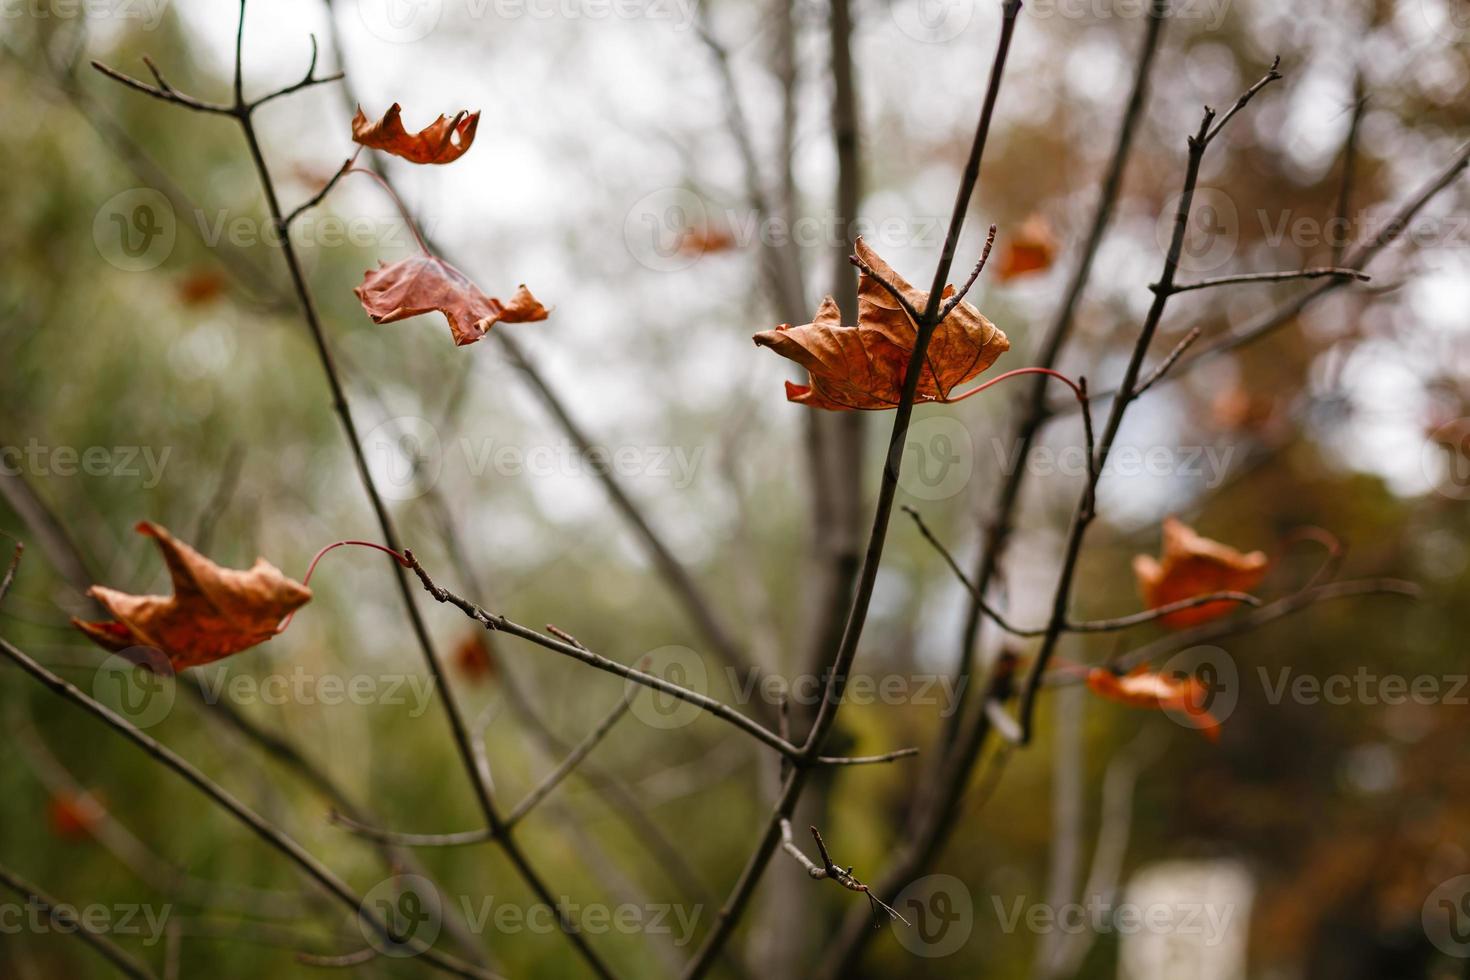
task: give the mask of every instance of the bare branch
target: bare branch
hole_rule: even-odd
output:
[[[888,444],[872,528],[843,635],[833,659],[823,699],[801,752],[803,758],[816,757],[832,728],[847,675],[861,638],[877,577],[895,499],[899,471],[919,380],[940,307],[940,292],[947,278],[978,176],[1020,6],[1020,0],[1007,0],[1002,9],[1002,24],[987,89],[961,182],[925,312],[916,323],[916,337]],[[786,776],[778,801],[759,841],[710,932],[683,975],[688,980],[706,975],[744,912],[754,890],[778,844],[781,818],[789,819],[804,789],[808,769],[796,764]]]
[[[352,171],[361,148],[347,159],[318,192],[287,215],[284,219],[284,224],[289,227],[299,216],[321,203],[342,178]]]
[[[15,544],[10,561],[4,574],[0,581],[0,603],[4,600],[13,582],[24,551],[24,543],[17,538],[13,538]],[[5,538],[13,536],[0,532]]]
[[[344,73],[340,72],[318,77],[315,73],[318,57],[318,45],[314,33],[310,36],[311,48],[311,58],[305,75],[296,83],[276,90],[249,103],[246,111],[252,112],[272,100],[298,91],[311,86],[338,81],[344,78]]]
[[[1202,329],[1196,326],[1189,331],[1176,345],[1166,357],[1144,378],[1138,383],[1133,392],[1132,397],[1136,398],[1140,396],[1167,374],[1167,373],[1178,360],[1201,335]]]
[[[993,224],[989,228],[986,241],[979,258],[968,279],[958,291],[945,303],[938,316],[939,322],[943,322],[956,307],[962,302],[985,267],[987,263],[996,238],[997,226]]]
[[[1099,183],[1101,188],[1080,258],[1056,314],[1041,341],[1035,363],[1042,368],[1054,369],[1072,332],[1078,307],[1119,198],[1138,125],[1144,113],[1148,90],[1167,17],[1165,0],[1154,0],[1143,22],[1143,32],[1127,104],[1121,118],[1111,157]],[[957,702],[937,739],[936,765],[941,767],[945,755],[958,750],[970,760],[957,778],[967,782],[981,747],[961,744],[960,735],[971,690],[980,686],[970,682],[984,612],[973,595],[987,596],[1000,571],[1029,468],[1013,467],[999,483],[986,515],[986,534],[976,556],[973,580],[976,586],[967,610],[955,666]],[[1027,457],[1049,415],[1046,394],[1046,377],[1038,374],[1025,398],[1023,411],[1016,416],[1013,429],[1020,459]],[[845,943],[835,960],[851,970],[868,931],[851,918],[844,928]],[[937,843],[936,835],[944,824],[938,813],[930,813],[928,827],[907,855],[924,862]],[[918,871],[896,865],[886,882],[908,882]],[[919,794],[919,800],[943,797],[958,800],[954,792]],[[939,767],[930,776],[938,779]]]
[[[1156,333],[1172,291],[1184,243],[1201,164],[1210,142],[1222,129],[1264,86],[1281,77],[1277,71],[1279,57],[1264,77],[1254,84],[1212,130],[1215,111],[1206,107],[1198,132],[1190,138],[1186,170],[1173,224],[1173,231],[1152,303],[1141,328],[1119,390],[1128,394],[1114,400],[1081,499],[1076,508],[1066,544],[1048,626],[1022,689],[1018,711],[1022,745],[1030,742],[1036,699],[1048,665],[1066,625],[1074,577],[1088,527],[1096,517],[1096,487],[1129,406],[1136,396],[1136,388],[1142,365]]]
[[[416,573],[425,589],[436,601],[452,605],[487,629],[508,633],[623,678],[670,695],[695,705],[747,732],[784,755],[798,760],[801,751],[763,726],[713,698],[673,683],[655,675],[619,663],[582,647],[556,639],[514,622],[503,616],[487,612],[474,603],[437,585],[429,576],[412,552],[404,551],[409,567]]]
[[[172,103],[194,111],[211,114],[234,116],[239,114],[234,106],[203,101],[176,91],[164,81],[150,60],[148,66],[160,84],[154,86],[93,60],[90,64],[94,69],[128,87],[162,101]]]
[[[1152,609],[1116,618],[1066,623],[1064,629],[1071,632],[1103,632],[1121,630],[1149,622],[1173,613],[1216,602],[1233,602],[1254,606],[1262,604],[1258,598],[1245,592],[1221,591],[1183,599]],[[905,505],[901,509],[913,519],[925,539],[939,552],[955,575],[986,614],[1007,632],[1019,637],[1032,637],[1045,635],[1046,627],[1024,628],[1013,625],[984,602],[949,550],[940,542],[915,508]]]
[[[1282,74],[1278,71],[1281,59],[1278,54],[1266,74],[1251,86],[1219,120],[1214,127],[1204,134],[1202,140],[1205,146],[1212,142],[1233,118],[1249,104],[1267,85],[1282,78]],[[1207,109],[1207,113],[1213,116],[1213,110]]]
[[[387,923],[339,878],[290,837],[239,801],[198,769],[166,747],[141,731],[128,720],[80,691],[73,685],[52,673],[7,641],[0,639],[0,653],[55,693],[80,707],[131,741],[155,760],[173,771],[290,861],[385,940],[405,947],[441,971],[464,977],[496,979],[496,975],[452,957],[413,937],[398,937]]]
[[[90,946],[123,974],[136,980],[156,980],[156,976],[147,966],[116,945],[104,930],[80,919],[75,912],[75,906],[60,903],[7,868],[0,866],[0,884],[30,904],[40,908],[57,927],[58,932],[71,933]]]
[[[1297,271],[1250,273],[1221,276],[1184,284],[1176,284],[1170,288],[1174,294],[1235,284],[1278,282],[1323,278],[1327,277],[1364,282],[1370,281],[1372,277],[1356,269],[1338,267],[1305,268]],[[1155,283],[1150,289],[1159,288]]]

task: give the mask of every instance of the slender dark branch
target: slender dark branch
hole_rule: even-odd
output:
[[[203,101],[179,92],[170,87],[164,82],[151,62],[147,62],[151,70],[160,83],[158,86],[152,85],[93,60],[90,65],[96,70],[128,87],[157,99],[175,104],[194,111],[212,114],[231,116],[238,115],[234,106]]]
[[[308,68],[302,79],[293,84],[276,90],[254,100],[248,106],[248,111],[252,112],[272,100],[295,92],[311,86],[338,81],[344,78],[344,73],[338,72],[325,76],[316,77],[315,73],[318,57],[318,45],[314,33],[310,36],[311,46],[311,56]]]
[[[321,968],[347,968],[362,965],[376,958],[378,953],[374,947],[366,947],[354,952],[337,955],[327,955],[304,952],[296,952],[296,960],[305,965]]]
[[[1167,374],[1175,363],[1202,334],[1202,328],[1196,326],[1189,331],[1160,363],[1145,377],[1136,385],[1132,397],[1136,398],[1140,396]]]
[[[937,537],[931,530],[919,512],[909,505],[902,505],[901,510],[909,515],[926,541],[939,553],[955,576],[971,595],[972,601],[976,602],[981,611],[1005,631],[1014,635],[1024,637],[1038,635],[1043,631],[1023,628],[1013,625],[1000,613],[987,603],[946,546]]]
[[[4,575],[0,580],[0,603],[4,600],[13,582],[24,551],[24,543],[18,539],[15,539],[15,544],[10,561]],[[10,535],[3,535],[9,538]]]
[[[1189,141],[1188,159],[1171,238],[1152,301],[1118,390],[1126,394],[1114,400],[1068,535],[1047,630],[1023,686],[1018,709],[1021,744],[1028,744],[1032,736],[1035,705],[1044,674],[1066,626],[1073,582],[1088,528],[1096,516],[1096,488],[1113,444],[1121,428],[1126,411],[1134,399],[1142,365],[1161,322],[1175,282],[1202,161],[1212,139],[1220,133],[1223,127],[1269,83],[1280,78],[1278,57],[1266,74],[1241,96],[1222,120],[1211,128],[1216,114],[1207,106],[1198,131]]]
[[[793,760],[801,759],[800,750],[774,733],[719,701],[655,675],[622,664],[582,647],[556,639],[521,625],[503,616],[487,612],[476,604],[437,585],[423,568],[412,551],[404,551],[410,567],[419,578],[424,588],[436,601],[452,605],[487,629],[513,635],[628,680],[654,689],[693,704],[729,722]]]
[[[0,639],[0,653],[55,693],[78,706],[131,741],[156,761],[175,772],[271,847],[285,856],[310,878],[378,934],[384,941],[403,946],[444,972],[470,978],[495,978],[494,974],[458,960],[413,937],[399,937],[380,916],[329,869],[286,834],[242,803],[190,763],[139,729],[127,719],[101,704],[51,672],[4,639]]]
[[[1432,177],[1386,222],[1378,234],[1355,250],[1343,260],[1343,268],[1362,269],[1380,253],[1401,238],[1419,212],[1443,191],[1454,183],[1470,164],[1470,141],[1461,146],[1446,167]],[[1330,279],[1262,315],[1246,325],[1180,359],[1179,368],[1171,377],[1178,377],[1199,363],[1249,345],[1293,321],[1315,301],[1337,290],[1351,280]],[[1049,410],[1049,418],[1066,416],[1073,406],[1063,404]],[[1101,393],[1098,397],[1117,397],[1115,391]]]
[[[299,305],[332,394],[333,405],[347,439],[362,484],[380,526],[385,545],[393,551],[402,552],[393,521],[372,478],[342,384],[296,250],[286,234],[286,222],[268,166],[265,161],[251,111],[243,93],[243,38],[247,2],[241,0],[235,47],[234,82],[234,103],[229,112],[238,120],[260,181]],[[488,826],[498,830],[502,821],[476,757],[475,748],[441,662],[414,599],[414,595],[405,571],[395,563],[395,579],[414,633],[437,690],[441,692],[446,716],[459,757]],[[554,894],[537,873],[511,836],[498,837],[502,850],[542,904],[554,910],[563,934],[597,976],[610,979],[614,976],[610,968],[590,946],[584,934],[563,914]]]
[[[1392,578],[1372,578],[1329,583],[1304,589],[1283,598],[1235,616],[1210,621],[1194,627],[1173,633],[1121,655],[1112,661],[1114,670],[1126,671],[1143,664],[1159,662],[1180,651],[1197,645],[1209,643],[1256,628],[1321,602],[1373,594],[1398,595],[1413,599],[1421,598],[1422,590],[1414,583]],[[1083,678],[1074,672],[1055,672],[1046,679],[1047,686],[1060,686],[1082,682]]]
[[[966,282],[943,306],[938,316],[939,322],[943,322],[949,315],[964,299],[976,281],[986,265],[994,244],[997,232],[997,226],[992,224],[988,231],[987,238],[980,257]]]
[[[1367,282],[1371,280],[1370,276],[1356,269],[1337,267],[1321,267],[1290,271],[1237,274],[1221,276],[1189,283],[1176,284],[1171,288],[1174,294],[1214,287],[1237,284],[1290,281],[1331,277],[1339,279]],[[1156,289],[1158,285],[1151,285],[1150,289]]]
[[[1054,370],[1073,329],[1077,310],[1119,198],[1134,139],[1146,105],[1148,89],[1167,16],[1166,0],[1154,0],[1146,17],[1129,97],[1120,121],[1112,155],[1099,183],[1101,188],[1080,258],[1060,305],[1039,346],[1035,364]],[[959,781],[967,783],[982,747],[963,744],[959,737],[967,715],[966,703],[977,685],[970,683],[984,612],[971,596],[960,640],[956,664],[957,704],[937,738],[938,750],[929,780],[939,779],[946,767],[945,756],[959,750],[969,761],[956,770]],[[1029,469],[1018,465],[999,482],[986,516],[986,534],[976,554],[974,580],[978,594],[986,597],[1000,571]],[[886,882],[902,887],[929,858],[949,823],[939,811],[921,815],[915,810],[913,817],[927,822],[914,839],[915,846],[904,850]],[[1020,460],[1027,457],[1049,415],[1046,397],[1046,376],[1036,376],[1013,423]],[[853,918],[844,927],[845,944],[835,960],[850,969],[869,931]],[[943,806],[954,806],[960,798],[957,791],[935,789],[933,793],[916,795],[916,806],[928,798],[948,800]],[[969,732],[983,738],[981,727],[972,725]]]
[[[361,819],[372,819],[372,812],[351,797],[326,773],[285,737],[267,730],[232,707],[229,701],[209,697],[198,674],[189,674],[194,683],[181,683],[178,688],[210,718],[218,720],[291,772],[336,807]],[[34,489],[21,475],[0,473],[0,496],[13,508],[39,542],[46,559],[76,593],[85,594],[94,577],[75,541]],[[481,966],[484,954],[478,939],[470,933],[459,916],[446,916],[445,925],[463,953]],[[380,851],[384,864],[432,879],[432,875],[411,853],[384,847]]]
[[[106,932],[81,921],[77,916],[73,906],[61,904],[44,892],[7,868],[0,866],[0,884],[27,902],[45,912],[59,932],[72,933],[91,947],[123,974],[136,980],[157,980],[156,974],[144,964],[113,942]]]
[[[908,747],[879,755],[848,757],[818,756],[815,761],[818,765],[837,766],[850,766],[886,763],[917,756],[920,750],[916,747]]]
[[[284,219],[285,225],[289,227],[300,215],[321,203],[343,177],[353,171],[356,160],[361,148],[346,160],[318,192],[287,215]]]
[[[814,862],[794,842],[790,819],[782,817],[780,821],[781,835],[781,847],[797,861],[806,871],[809,877],[816,879],[822,879],[828,877],[825,867]]]
[[[1235,103],[1203,137],[1203,143],[1207,146],[1215,139],[1231,120],[1251,102],[1259,92],[1271,83],[1282,78],[1282,74],[1278,71],[1281,59],[1278,54],[1266,74],[1239,97]]]
[[[505,819],[507,829],[514,826],[559,785],[600,743],[629,709],[637,690],[630,687],[621,700],[577,746],[520,801],[508,814]]]
[[[1359,69],[1354,78],[1354,101],[1351,118],[1342,153],[1343,164],[1338,196],[1334,212],[1336,224],[1343,233],[1332,244],[1332,259],[1334,265],[1340,265],[1348,243],[1349,211],[1351,207],[1357,168],[1358,145],[1361,127],[1368,103],[1362,71]]]
[[[333,810],[328,813],[328,822],[345,829],[357,836],[367,839],[407,847],[457,847],[494,841],[497,833],[487,828],[465,831],[436,834],[421,834],[388,830],[364,823]]]
[[[1006,0],[1002,8],[1002,25],[984,101],[970,152],[960,183],[951,220],[924,314],[917,320],[915,346],[909,362],[888,445],[872,527],[842,639],[834,656],[824,696],[801,752],[804,759],[817,756],[834,723],[844,681],[858,647],[874,589],[896,494],[898,477],[918,383],[939,309],[940,293],[948,274],[973,191],[976,184],[1006,61],[1021,5],[1020,0]],[[809,769],[798,764],[787,774],[775,807],[759,840],[706,939],[684,972],[686,980],[702,977],[710,969],[748,905],[753,892],[780,840],[780,820],[789,818],[801,796]]]
[[[1262,600],[1252,594],[1235,591],[1219,591],[1182,599],[1154,608],[1115,618],[1069,623],[1066,628],[1073,632],[1105,632],[1122,630],[1150,622],[1175,613],[1215,603],[1234,603],[1245,606],[1262,607]]]
[[[849,262],[860,269],[864,274],[878,282],[892,297],[900,306],[913,322],[917,324],[921,319],[922,315],[896,285],[878,273],[858,255],[854,254],[849,256]]]

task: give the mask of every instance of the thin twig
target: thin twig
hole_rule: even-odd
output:
[[[878,574],[896,494],[899,471],[918,384],[941,301],[941,291],[953,262],[956,246],[980,172],[980,167],[1021,2],[1009,0],[1002,7],[1002,26],[981,112],[957,193],[954,208],[924,313],[916,323],[916,336],[885,457],[873,524],[843,635],[832,662],[825,691],[802,751],[804,757],[816,757],[834,724],[845,679],[858,648]],[[796,764],[787,775],[776,804],[759,841],[715,921],[715,925],[684,972],[685,980],[694,980],[707,974],[739,921],[779,841],[781,819],[789,819],[804,789],[809,769]]]
[[[335,955],[323,955],[306,952],[296,952],[296,960],[305,965],[321,968],[345,968],[359,966],[376,958],[378,954],[377,950],[372,947],[366,947],[357,951],[345,954]]]
[[[505,817],[506,829],[513,827],[541,801],[553,791],[600,743],[629,709],[636,694],[636,689],[630,688],[619,702],[579,744],[520,801]]]
[[[1349,127],[1342,150],[1342,173],[1334,215],[1336,225],[1342,229],[1342,235],[1332,244],[1332,263],[1340,266],[1348,243],[1347,228],[1357,170],[1358,145],[1362,122],[1365,115],[1368,103],[1362,70],[1360,68],[1354,76],[1354,100]]]
[[[1127,410],[1134,399],[1141,368],[1169,300],[1180,261],[1201,165],[1207,148],[1228,122],[1271,82],[1280,78],[1278,57],[1266,74],[1241,96],[1222,120],[1212,128],[1215,112],[1206,107],[1198,132],[1191,138],[1182,189],[1174,217],[1172,236],[1152,303],[1141,328],[1118,391],[1128,394],[1114,399],[1085,489],[1074,513],[1065,548],[1048,626],[1023,687],[1018,708],[1021,744],[1029,743],[1033,730],[1034,711],[1043,676],[1065,628],[1074,579],[1088,527],[1096,517],[1096,487]]]
[[[501,615],[488,612],[469,600],[437,585],[410,550],[404,552],[409,567],[419,578],[424,588],[436,601],[452,605],[487,629],[513,635],[623,678],[691,703],[732,724],[785,755],[795,760],[800,759],[800,750],[768,729],[721,702],[655,675],[619,663],[578,645],[565,642],[518,624]]]
[[[1055,316],[1038,347],[1035,364],[1055,369],[1075,324],[1076,315],[1098,253],[1112,219],[1147,98],[1148,90],[1167,17],[1166,0],[1154,0],[1145,21],[1130,93],[1120,121],[1113,151],[1101,180],[1098,199],[1078,263]],[[972,596],[961,634],[955,669],[957,704],[936,740],[939,749],[929,778],[938,779],[947,754],[961,750],[967,759],[959,778],[966,783],[980,757],[980,746],[966,746],[959,742],[960,726],[965,722],[967,701],[976,685],[970,683],[984,613]],[[976,554],[974,580],[978,594],[986,597],[1000,572],[1029,468],[1018,465],[997,484],[995,496],[986,513],[986,534]],[[1036,377],[1013,424],[1019,459],[1027,458],[1048,416],[1046,377]],[[852,919],[843,928],[847,940],[835,960],[849,970],[868,932]],[[927,861],[927,853],[934,851],[943,820],[937,812],[929,815],[929,823],[907,855]],[[901,888],[918,872],[897,866],[887,882]],[[953,787],[940,793],[920,794],[920,798],[944,796],[944,809],[958,804],[960,795]]]
[[[956,307],[962,302],[985,267],[992,250],[997,235],[997,226],[993,224],[989,227],[986,241],[979,258],[969,277],[963,285],[955,294],[942,308],[938,316],[939,322],[943,322]]]
[[[1219,276],[1198,281],[1173,285],[1170,290],[1174,294],[1229,285],[1292,281],[1327,277],[1364,282],[1370,281],[1372,277],[1357,269],[1338,267],[1318,267],[1294,271],[1249,273]],[[1159,288],[1154,284],[1151,289]]]
[[[401,552],[394,523],[371,475],[340,376],[337,371],[295,247],[287,236],[285,220],[255,127],[251,111],[260,103],[248,103],[243,94],[243,37],[245,26],[246,0],[241,0],[235,41],[234,100],[228,111],[239,123],[261,184],[297,299],[332,394],[333,405],[346,435],[362,485],[368,496],[388,549]],[[501,818],[477,760],[475,750],[447,676],[418,608],[405,571],[395,563],[395,576],[415,637],[441,698],[454,743],[486,822],[492,829],[500,827]],[[611,980],[614,974],[566,915],[553,892],[540,877],[512,837],[502,834],[497,841],[513,866],[541,903],[552,910],[563,935],[598,977]],[[148,92],[167,101],[177,101],[160,91]],[[132,85],[146,92],[153,88],[141,82]]]
[[[0,531],[2,536],[12,538],[15,542],[11,558],[4,574],[0,581],[0,603],[4,600],[15,578],[24,550],[24,543],[19,539]]]
[[[289,228],[300,215],[321,203],[342,178],[354,170],[354,165],[361,148],[346,160],[317,193],[286,215],[284,222]]]
[[[1113,660],[1113,669],[1125,672],[1140,665],[1162,661],[1182,650],[1209,643],[1256,628],[1321,602],[1374,594],[1396,595],[1416,599],[1422,597],[1422,589],[1414,583],[1392,578],[1370,578],[1330,583],[1311,587],[1239,615],[1210,621],[1198,626],[1176,632],[1128,652]],[[1063,686],[1084,681],[1084,677],[1074,672],[1055,672],[1047,676],[1046,686]]]
[[[316,37],[313,33],[310,37],[311,49],[311,57],[307,70],[301,80],[293,84],[276,90],[249,103],[248,110],[252,112],[272,100],[295,92],[310,86],[338,81],[344,77],[344,73],[340,72],[318,77],[315,73],[318,57],[318,46]],[[453,126],[449,132],[453,133]]]
[[[158,980],[152,970],[113,942],[105,931],[79,919],[74,906],[60,903],[6,867],[0,866],[0,884],[24,900],[44,911],[60,932],[74,934],[106,959],[123,974],[136,980]]]
[[[1162,378],[1188,349],[1202,335],[1202,328],[1196,326],[1189,331],[1175,346],[1167,356],[1145,377],[1136,386],[1133,393],[1134,398],[1139,397]]]
[[[1234,602],[1258,607],[1262,602],[1254,595],[1233,591],[1220,591],[1183,599],[1155,608],[1115,618],[1067,623],[1063,629],[1070,632],[1103,632],[1121,630],[1152,621],[1173,613],[1216,602]],[[988,616],[1005,631],[1019,637],[1034,637],[1046,634],[1046,627],[1026,628],[1014,626],[985,602],[951,553],[930,529],[917,510],[904,504],[901,509],[913,519],[923,537],[941,555],[952,572]]]
[[[413,937],[400,937],[359,895],[295,841],[241,802],[198,769],[168,748],[140,730],[127,719],[83,693],[74,686],[51,672],[4,639],[0,639],[0,653],[55,693],[78,706],[131,741],[151,757],[180,776],[271,847],[285,856],[310,878],[370,927],[384,940],[404,947],[442,971],[465,977],[495,979],[496,975],[454,958]]]

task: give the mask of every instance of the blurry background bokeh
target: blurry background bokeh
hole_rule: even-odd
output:
[[[1170,719],[1065,689],[1043,701],[1038,744],[984,766],[952,842],[928,871],[957,878],[972,914],[955,949],[928,947],[887,926],[869,941],[863,967],[873,976],[1390,978],[1469,976],[1470,771],[1469,542],[1465,441],[1470,435],[1470,183],[1461,178],[1424,209],[1411,234],[1372,263],[1373,282],[1335,290],[1260,342],[1202,362],[1134,407],[1122,442],[1164,460],[1107,473],[1076,596],[1080,618],[1139,609],[1129,561],[1157,549],[1161,517],[1176,513],[1212,537],[1277,558],[1261,595],[1279,598],[1310,580],[1322,557],[1295,529],[1324,527],[1347,546],[1342,576],[1396,576],[1422,585],[1422,600],[1373,595],[1328,603],[1218,642],[1235,701],[1217,746]],[[493,295],[525,282],[555,311],[546,323],[505,326],[608,459],[623,485],[756,661],[789,676],[808,670],[814,513],[802,408],[784,400],[790,365],[749,341],[781,320],[760,273],[763,240],[785,233],[752,213],[726,90],[699,23],[726,48],[767,192],[791,203],[808,316],[841,269],[826,4],[791,4],[791,72],[781,59],[784,0],[499,3],[252,0],[244,35],[246,88],[258,93],[301,76],[316,34],[323,65],[348,75],[260,110],[264,150],[287,209],[312,195],[349,154],[352,99],[374,116],[399,101],[411,128],[465,107],[483,112],[472,151],[448,168],[384,163],[426,234]],[[162,563],[133,523],[156,520],[231,568],[263,555],[293,576],[329,541],[380,536],[340,432],[237,126],[130,93],[87,68],[93,58],[146,77],[145,53],[185,92],[227,98],[237,6],[232,0],[5,0],[0,99],[0,445],[6,449],[0,528],[30,546],[0,611],[0,635],[99,697],[106,656],[67,624],[88,609],[78,584],[167,591]],[[1190,277],[1332,264],[1334,214],[1355,246],[1457,154],[1470,131],[1470,7],[1460,0],[1190,0],[1167,27],[1126,182],[1060,368],[1104,390],[1119,377],[1150,295],[1186,148],[1203,104],[1227,105],[1280,54],[1285,79],[1262,94],[1205,164],[1200,202],[1216,233],[1185,267]],[[455,350],[438,315],[375,327],[351,293],[365,270],[415,248],[391,200],[369,179],[353,175],[294,229],[368,451],[407,542],[445,583],[530,626],[552,622],[616,661],[672,656],[687,681],[752,710],[658,576],[645,549],[521,372],[491,340]],[[353,953],[364,939],[283,861],[116,734],[6,665],[0,678],[0,862],[65,901],[102,909],[126,947],[173,977],[311,976],[296,951]],[[517,833],[557,891],[585,907],[664,909],[666,929],[610,927],[589,937],[628,977],[663,976],[693,953],[767,819],[777,770],[771,753],[707,716],[670,729],[644,693],[592,760],[637,800],[695,880],[680,880],[589,781],[573,775]],[[262,730],[284,738],[390,828],[469,830],[479,818],[383,560],[339,550],[317,570],[314,599],[282,638],[199,672],[209,688]],[[1013,341],[997,369],[1026,365],[1076,266],[1143,36],[1142,1],[1035,2],[1024,13],[956,269],[965,271],[994,221],[1003,253],[1028,221],[1055,238],[1055,255],[1028,276],[983,276],[970,297]],[[864,234],[903,275],[926,283],[939,250],[999,26],[991,0],[858,0],[853,7]],[[1003,387],[958,405],[919,408],[916,463],[947,466],[940,481],[906,477],[900,494],[969,565],[1003,468],[1033,466],[999,600],[1019,623],[1043,622],[1081,473],[1066,465],[1077,419],[1057,420],[1027,461],[1010,455],[1017,392]],[[908,686],[842,712],[843,752],[931,745],[943,722],[966,594],[907,519],[896,517],[858,670]],[[618,680],[425,605],[466,713],[483,720],[496,793],[507,808],[555,762],[529,715],[573,745],[624,695]],[[146,728],[283,827],[365,894],[389,874],[377,850],[328,821],[330,800],[182,692]],[[586,972],[558,935],[485,923],[486,902],[524,908],[527,892],[493,847],[418,851],[423,866],[509,977],[565,977]],[[1080,898],[1089,868],[1129,896],[1208,872],[1239,918],[1200,966],[1176,967]],[[858,895],[805,879],[779,854],[733,947],[751,976],[804,977]],[[923,771],[923,759],[841,771],[811,799],[833,855],[865,879],[881,873]],[[1183,294],[1172,303],[1154,358],[1198,325],[1207,343],[1309,287],[1289,282]],[[56,929],[13,928],[0,919],[0,976],[107,977],[106,964]],[[1151,627],[1065,641],[1067,662],[1095,662],[1162,633]],[[865,527],[889,417],[866,416]],[[1061,900],[1085,903],[1080,930],[1026,917]],[[350,969],[367,977],[422,975],[422,965],[380,957]],[[143,205],[158,224],[145,247],[118,237]],[[1357,118],[1351,196],[1342,210],[1343,147]],[[789,95],[790,185],[779,177]]]

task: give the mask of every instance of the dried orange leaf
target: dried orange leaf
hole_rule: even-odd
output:
[[[1219,591],[1247,592],[1259,585],[1269,565],[1267,556],[1261,551],[1245,553],[1202,536],[1175,518],[1169,517],[1163,521],[1163,549],[1159,560],[1147,555],[1134,556],[1133,567],[1145,604],[1150,608],[1158,608],[1176,602]],[[1164,615],[1160,621],[1170,628],[1184,628],[1202,623],[1233,612],[1237,604],[1220,600]]]
[[[445,164],[456,160],[468,150],[473,142],[480,113],[462,111],[451,117],[440,115],[436,121],[415,134],[408,134],[401,120],[401,106],[395,102],[379,121],[370,122],[359,105],[352,121],[352,139],[361,145],[382,150],[418,164]]]
[[[477,630],[465,635],[455,648],[452,657],[452,661],[458,673],[468,682],[477,683],[493,679],[498,673],[498,664],[487,641],[484,631]]]
[[[859,277],[858,326],[843,326],[838,306],[830,296],[824,300],[812,323],[800,326],[783,325],[754,335],[754,342],[800,364],[810,372],[810,385],[786,384],[788,400],[831,410],[879,410],[898,406],[904,379],[917,336],[917,325],[879,279],[864,272]],[[1005,334],[964,300],[933,331],[916,393],[915,402],[947,402],[953,389],[989,368],[1010,346]],[[894,286],[916,310],[924,310],[929,296],[903,280],[859,238],[856,243],[857,257],[878,276]],[[953,286],[946,286],[943,297],[953,296]]]
[[[431,256],[414,256],[366,272],[363,283],[354,290],[365,310],[375,323],[390,323],[437,310],[446,315],[456,346],[477,342],[496,322],[526,322],[544,320],[550,314],[522,284],[506,303],[484,293],[461,272],[442,260]]]
[[[135,530],[156,539],[175,588],[172,596],[132,595],[94,584],[87,592],[115,618],[109,622],[85,622],[74,618],[73,623],[99,645],[115,652],[133,647],[148,647],[161,651],[175,671],[208,663],[242,651],[274,637],[284,616],[311,600],[311,589],[290,579],[261,557],[249,570],[232,570],[218,566],[156,524],[141,521]]]
[[[1090,690],[1102,697],[1131,707],[1171,712],[1199,730],[1212,741],[1219,741],[1219,723],[1208,711],[1211,695],[1210,689],[1196,676],[1167,676],[1141,667],[1121,676],[1106,668],[1098,667],[1088,671],[1087,684]]]
[[[1053,262],[1057,251],[1057,242],[1046,221],[1038,215],[1033,215],[1024,222],[1015,235],[1007,241],[996,273],[1002,282],[1049,269]]]
[[[58,792],[50,797],[47,803],[47,822],[52,833],[58,837],[70,840],[80,840],[90,837],[94,829],[106,819],[107,814],[99,794],[91,792]]]

